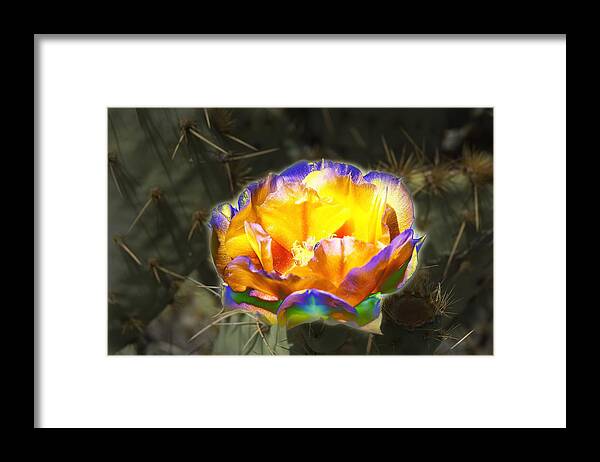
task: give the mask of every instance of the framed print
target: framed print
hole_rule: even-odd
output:
[[[566,175],[566,35],[396,35],[374,36],[66,35],[34,34],[34,427],[305,428],[451,428],[566,427]]]

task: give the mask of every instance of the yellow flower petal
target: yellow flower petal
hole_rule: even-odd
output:
[[[221,244],[223,248],[219,255],[224,254],[230,258],[227,262],[236,257],[241,255],[251,257],[256,255],[252,246],[246,235],[245,222],[257,222],[256,207],[261,204],[270,192],[274,184],[275,179],[270,174],[263,182],[258,184],[256,188],[250,193],[246,190],[244,194],[248,195],[248,203],[232,218]]]
[[[377,188],[377,194],[382,194],[387,190],[387,204],[395,210],[399,232],[402,232],[412,226],[414,219],[414,213],[413,202],[409,192],[402,180],[388,173],[374,171],[365,175],[364,179]]]
[[[360,240],[371,243],[375,243],[386,238],[383,225],[383,217],[386,207],[386,197],[385,190],[380,190],[375,186],[359,178],[355,183],[350,175],[338,176],[333,168],[327,168],[322,170],[313,171],[304,178],[303,183],[307,186],[317,191],[322,200],[327,200],[340,205],[350,210],[350,216],[348,222],[336,233],[339,238],[345,235],[351,235]]]
[[[301,243],[310,240],[318,241],[334,234],[350,217],[350,210],[339,204],[322,201],[316,191],[297,183],[282,185],[277,191],[269,195],[261,206],[257,207],[257,214],[262,226],[272,238],[282,245],[286,249],[291,250],[296,242]]]
[[[225,252],[230,259],[234,258],[237,256],[245,256],[252,257],[256,256],[255,250],[253,248],[245,233],[232,236],[226,239],[223,247]]]

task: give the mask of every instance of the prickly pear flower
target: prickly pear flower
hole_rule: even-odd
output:
[[[277,324],[291,328],[304,323],[322,320],[330,324],[341,323],[367,332],[380,333],[382,298],[398,291],[414,273],[417,265],[417,255],[424,238],[416,236],[412,228],[414,219],[413,202],[401,179],[387,173],[373,171],[365,175],[356,166],[323,160],[318,162],[300,162],[277,174],[270,174],[264,179],[245,188],[236,203],[220,204],[213,210],[210,225],[212,229],[211,248],[214,264],[224,282],[223,304],[226,309],[243,309],[252,312],[267,324]]]

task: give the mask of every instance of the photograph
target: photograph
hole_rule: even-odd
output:
[[[338,108],[332,107],[231,108],[111,107],[107,109],[108,167],[108,355],[493,355],[493,171],[493,107]]]

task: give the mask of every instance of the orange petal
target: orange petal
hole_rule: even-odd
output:
[[[237,211],[229,204],[220,204],[215,207],[212,212],[209,224],[211,228],[211,253],[213,261],[218,272],[222,274],[224,268],[231,259],[225,251],[224,246],[226,234],[230,226],[230,222]]]
[[[292,264],[292,254],[284,249],[277,241],[274,241],[258,223],[251,223],[245,222],[245,226],[246,236],[251,246],[258,258],[264,270],[269,272],[275,270],[281,273],[286,271]]]
[[[346,276],[334,294],[342,298],[352,305],[356,305],[372,293],[378,292],[380,288],[390,275],[397,271],[411,259],[415,245],[419,240],[413,238],[413,229],[408,229],[395,238],[390,244],[380,251],[374,256],[364,265],[360,267],[352,269]]]
[[[388,205],[387,206],[383,217],[383,221],[387,229],[387,233],[389,234],[387,242],[391,242],[394,238],[400,234],[400,230],[399,227],[396,213],[394,209]]]
[[[250,223],[246,221],[244,224],[245,226],[245,235],[250,245],[257,256],[264,270],[269,271],[267,272],[273,271],[273,260],[271,248],[272,242],[271,238],[258,223]]]
[[[339,286],[342,281],[352,268],[360,267],[367,263],[374,255],[378,253],[378,248],[373,244],[357,240],[353,237],[346,236],[342,238],[323,239],[315,251],[314,258],[309,263],[310,269],[316,273],[320,274],[326,279],[332,282],[335,286]]]
[[[250,258],[241,256],[233,259],[226,267],[224,273],[224,280],[235,292],[242,292],[248,289],[255,289],[266,294],[282,299],[291,293],[299,290],[312,288],[329,291],[335,288],[332,283],[324,279],[319,275],[313,273],[309,273],[304,276],[290,273],[283,276],[276,272],[268,272],[252,263]]]

